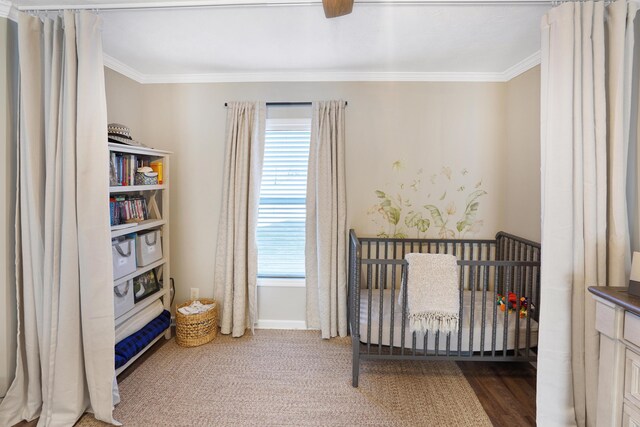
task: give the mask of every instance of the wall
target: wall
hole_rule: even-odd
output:
[[[106,81],[110,84],[107,88],[107,99],[108,123],[118,123],[125,124],[132,130],[134,138],[139,139],[139,133],[144,127],[143,120],[144,110],[143,108],[142,85],[126,77],[107,68],[104,69],[107,76]]]
[[[518,76],[507,83],[507,113],[506,176],[509,178],[506,183],[505,229],[513,233],[530,239],[539,242],[541,237],[540,160],[540,65]]]
[[[187,299],[189,287],[201,287],[203,296],[212,295],[213,268],[221,192],[226,112],[224,102],[236,100],[303,101],[322,99],[347,99],[347,183],[348,225],[362,235],[393,231],[393,227],[373,207],[380,202],[375,190],[412,202],[413,207],[404,206],[399,224],[409,236],[415,235],[419,230],[406,226],[404,220],[413,208],[426,218],[431,214],[421,206],[429,204],[451,213],[450,231],[458,234],[455,226],[471,195],[479,189],[483,192],[472,229],[464,229],[467,236],[490,237],[506,226],[507,162],[507,115],[508,85],[503,83],[361,82],[185,84],[142,85],[142,94],[121,97],[132,83],[110,70],[106,71],[110,121],[129,103],[143,103],[142,125],[138,130],[132,125],[134,136],[153,146],[174,151],[172,162],[172,275],[176,279],[177,301]],[[260,313],[274,315],[277,290],[267,290],[259,289],[261,304]],[[297,305],[300,300],[280,302],[279,307]],[[437,236],[441,231],[433,225],[426,234]],[[531,116],[532,123],[537,124],[539,119]],[[530,180],[540,180],[537,172]],[[117,119],[130,124],[125,116]]]
[[[0,364],[0,398],[4,396],[13,378],[15,369],[16,343],[16,313],[14,248],[15,242],[14,236],[16,169],[16,125],[17,121],[15,113],[17,109],[17,26],[15,22],[0,17],[0,78],[0,154],[0,170],[2,174],[0,181]]]

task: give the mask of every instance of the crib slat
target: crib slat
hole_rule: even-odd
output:
[[[493,310],[493,314],[492,316],[493,320],[492,331],[492,341],[491,352],[493,358],[496,354],[497,316],[497,307]],[[494,304],[498,305],[497,304],[497,292],[499,285],[500,269],[501,267],[496,266],[494,270],[494,283],[493,298]]]
[[[416,338],[416,333],[414,330],[412,333],[412,356],[416,357],[416,342],[417,336]]]
[[[386,264],[382,264],[380,267],[380,272],[379,295],[379,310],[378,347],[378,354],[382,354],[382,347],[383,329],[384,299],[384,293],[386,278]]]
[[[481,280],[482,278],[481,273],[483,265],[478,265],[476,268],[476,278],[475,285],[473,289],[474,291],[474,296],[476,292],[477,291],[482,290],[482,284]],[[478,260],[483,262],[484,258],[485,251],[484,249],[485,245],[481,243],[479,245]],[[475,335],[475,330],[474,332],[474,337]]]
[[[393,259],[398,259],[397,254],[397,244],[395,243],[393,243]]]
[[[475,280],[474,267],[470,265],[469,277],[470,275],[470,293],[471,291],[470,300],[470,315],[469,338],[469,356],[473,356],[473,343],[474,333],[475,303]]]
[[[384,258],[387,259],[388,259],[388,252],[389,242],[385,242],[384,247]]]
[[[487,291],[489,279],[489,266],[485,266],[483,275],[484,279],[482,285],[482,317],[481,321],[480,342],[480,355],[484,356],[486,325],[487,298]],[[496,306],[494,302],[494,309]]]
[[[481,278],[480,273],[480,268],[476,269],[476,288],[475,286],[473,290],[479,290],[478,287],[479,286],[481,282],[480,281]],[[483,260],[483,256],[482,245],[479,245],[478,258],[478,260]]]
[[[368,301],[367,309],[368,307],[367,322],[367,354],[370,354],[371,350],[371,331],[372,323],[371,325],[372,311],[372,295],[373,291],[372,286],[373,288],[372,279],[372,272],[371,265],[367,263],[367,283],[366,281],[368,296],[367,295]]]
[[[446,339],[446,356],[449,357],[451,352],[450,348],[451,342],[451,332],[447,334]]]
[[[527,310],[526,331],[526,357],[528,358],[530,354],[531,348],[531,319],[532,311],[531,309],[533,298],[532,299],[534,283],[533,285],[533,267],[526,267],[528,273],[527,276],[527,286],[526,293],[529,298]],[[527,260],[529,260],[532,255],[532,251],[528,251]]]
[[[401,355],[404,355],[405,347],[405,334],[407,311],[407,289],[406,285],[407,281],[407,273],[408,269],[406,265],[401,266],[401,279],[402,283],[401,287],[402,295],[402,306],[401,329]]]
[[[396,281],[396,271],[397,265],[392,265],[391,291],[390,322],[390,341],[389,339],[390,347],[390,354],[393,355],[394,345],[395,313],[395,303]]]
[[[511,289],[511,274],[512,272],[510,267],[505,267],[506,271],[506,279],[505,290],[504,294],[506,306],[504,313],[503,334],[503,342],[502,346],[503,350],[503,356],[507,355],[508,326],[509,322],[509,309],[508,294]]]
[[[522,292],[521,271],[519,267],[514,267],[515,282],[514,287],[514,292],[516,295],[516,300],[515,323],[515,344],[514,348],[516,356],[519,351],[520,331],[520,311],[521,305],[520,298],[523,294]]]
[[[462,325],[464,325],[464,309],[463,311],[464,301],[463,297],[464,293],[464,277],[465,267],[463,266],[460,270],[460,276],[459,293],[460,295],[459,300],[460,308],[458,335],[457,333],[458,339],[457,348],[458,352],[458,356],[462,356]],[[461,252],[461,259],[465,260],[465,251],[466,245],[462,245]]]
[[[374,276],[373,278],[374,290],[378,285],[379,287],[379,269],[380,265],[379,264],[375,264]],[[376,241],[375,244],[375,258],[378,259],[380,258],[379,253],[380,253],[379,246],[380,241]]]
[[[535,273],[533,276],[534,278],[533,295],[533,299],[536,309],[536,321],[540,322],[540,316],[538,315],[540,308],[540,267],[534,267],[533,269]],[[540,249],[536,248],[534,251],[534,257],[535,261],[540,262]]]
[[[428,355],[428,331],[425,331],[424,335],[423,336],[423,354],[426,358]]]

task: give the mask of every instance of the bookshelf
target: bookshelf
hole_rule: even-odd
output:
[[[115,323],[118,327],[127,323],[138,313],[158,300],[161,300],[165,309],[170,311],[170,224],[169,217],[170,195],[169,189],[170,185],[169,163],[171,152],[143,147],[137,147],[114,143],[109,143],[111,171],[110,182],[111,235],[112,239],[147,231],[160,230],[161,238],[162,258],[145,266],[138,266],[134,272],[114,280],[114,287],[140,276],[155,269],[161,286],[160,290],[135,303],[131,309],[116,316]],[[152,162],[162,163],[162,182],[150,185],[135,185],[129,172],[128,180],[122,176],[128,172],[135,171],[136,163],[142,163],[146,165]],[[117,376],[163,336],[161,335],[156,338],[126,364],[115,371]],[[116,159],[126,158],[131,164],[125,163],[123,168],[122,162],[113,166]],[[131,204],[126,208],[117,207],[119,203],[135,203],[140,200],[139,205]],[[172,336],[169,328],[163,335],[167,340]],[[114,215],[114,210],[118,210],[118,215]],[[132,211],[126,210],[132,207]]]

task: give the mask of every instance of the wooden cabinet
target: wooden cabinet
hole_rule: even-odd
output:
[[[599,365],[597,418],[596,425],[600,427],[621,426],[631,426],[640,427],[640,298],[629,295],[626,288],[592,287],[588,289],[594,294],[596,302],[596,328],[600,335],[600,356]]]
[[[169,209],[170,202],[169,191],[170,186],[169,165],[170,152],[161,150],[110,143],[109,148],[112,160],[115,156],[126,156],[147,162],[160,162],[162,172],[162,181],[152,185],[136,185],[130,178],[127,183],[132,185],[110,185],[110,198],[139,197],[144,199],[148,218],[132,221],[126,224],[112,224],[111,238],[115,239],[158,230],[161,239],[160,246],[162,257],[146,265],[139,265],[131,273],[115,279],[113,283],[115,295],[121,294],[125,289],[132,292],[135,279],[150,272],[155,272],[161,288],[157,291],[132,304],[128,304],[117,313],[115,320],[116,328],[128,322],[138,313],[160,299],[165,309],[170,311],[170,232]],[[171,335],[169,328],[165,333],[157,337],[140,352],[124,365],[116,370],[116,375],[124,370],[157,341],[164,335],[168,340]],[[122,171],[114,172],[117,167],[112,164],[112,172],[122,175]]]
[[[640,427],[640,413],[635,407],[624,404],[622,427]]]

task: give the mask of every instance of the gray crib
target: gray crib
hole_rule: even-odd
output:
[[[414,360],[536,361],[540,294],[540,244],[502,232],[497,233],[495,240],[481,239],[425,239],[359,238],[352,229],[349,236],[349,319],[353,350],[353,371],[352,386],[358,387],[360,360],[388,359]],[[397,303],[406,278],[407,265],[403,255],[414,252],[423,253],[448,253],[458,257],[460,297],[459,331],[442,337],[440,333],[422,334],[409,332],[407,317],[407,298],[402,297],[402,306]],[[508,299],[509,291],[516,295],[513,310],[500,308],[499,295]]]

